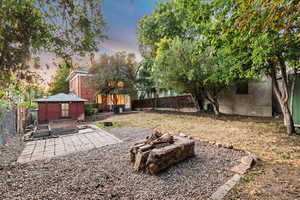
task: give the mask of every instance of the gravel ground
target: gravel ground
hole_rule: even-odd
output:
[[[195,147],[196,153],[195,157],[171,167],[166,171],[156,176],[152,176],[139,172],[134,172],[128,158],[128,152],[133,143],[143,138],[151,132],[136,128],[117,128],[110,131],[113,134],[124,141],[123,143],[107,146],[105,147],[54,159],[47,161],[37,161],[20,165],[14,165],[13,167],[0,170],[0,194],[3,199],[94,199],[125,199],[129,200],[146,199],[184,200],[185,199],[207,199],[218,187],[226,182],[233,174],[228,169],[237,164],[239,159],[245,154],[241,152],[222,148],[217,148],[204,142],[197,142]]]
[[[0,145],[0,170],[5,168],[9,167],[17,161],[17,159],[23,148],[23,143],[21,137],[13,136],[15,137],[10,136],[5,139],[7,140],[5,145]],[[0,172],[1,174],[1,170]]]

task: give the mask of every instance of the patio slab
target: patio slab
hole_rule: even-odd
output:
[[[52,138],[27,142],[25,143],[25,147],[18,159],[18,163],[24,163],[33,161],[37,160],[41,160],[50,159],[54,157],[61,156],[77,152],[85,151],[105,146],[122,142],[123,141],[119,139],[105,131],[93,125],[89,125],[90,127],[79,131],[79,133],[68,135],[61,136],[57,138]]]

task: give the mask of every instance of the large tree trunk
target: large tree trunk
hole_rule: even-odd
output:
[[[212,103],[214,107],[214,111],[215,115],[218,115],[216,116],[220,115],[219,106],[218,100],[217,99],[213,99],[213,102]]]
[[[204,97],[213,105],[214,109],[215,116],[216,115],[218,116],[220,114],[219,109],[219,104],[217,96],[218,92],[219,93],[218,91],[208,92],[209,91],[205,92],[208,94]]]
[[[289,101],[288,86],[287,75],[285,63],[279,58],[281,75],[282,79],[281,84],[281,88],[279,88],[279,85],[276,73],[275,66],[273,67],[271,77],[272,77],[273,85],[273,89],[280,105],[283,114],[284,120],[284,124],[286,127],[287,133],[290,135],[294,133],[295,133],[295,129],[293,120],[291,112],[289,106],[289,104],[288,99]]]
[[[155,100],[154,104],[154,108],[155,110],[158,106],[159,95],[159,91],[156,89],[154,89]]]
[[[192,99],[197,110],[198,111],[202,111],[204,110],[203,99],[202,95],[199,93],[195,93],[191,94]]]

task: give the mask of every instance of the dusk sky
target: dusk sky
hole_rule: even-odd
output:
[[[107,29],[106,33],[109,38],[108,40],[104,42],[103,46],[114,51],[120,51],[124,50],[135,53],[140,60],[140,56],[138,51],[137,38],[137,26],[139,19],[143,17],[144,15],[149,14],[154,10],[155,4],[160,0],[105,0],[103,6],[103,12],[105,20],[107,24]]]
[[[102,7],[104,18],[107,26],[104,34],[108,36],[108,40],[104,41],[100,48],[100,51],[96,55],[96,60],[98,55],[104,52],[113,53],[119,51],[126,51],[131,53],[135,53],[138,61],[142,60],[140,54],[138,50],[137,37],[137,26],[139,19],[146,15],[151,13],[155,7],[156,3],[161,0],[104,0]],[[42,54],[41,57],[41,65],[42,67],[38,70],[34,70],[41,75],[44,80],[43,84],[45,85],[51,81],[56,71],[56,67],[51,64],[56,61],[55,57],[51,54]],[[88,64],[88,58],[75,59],[80,63],[83,64]],[[45,68],[46,64],[52,67],[48,68],[50,69]]]

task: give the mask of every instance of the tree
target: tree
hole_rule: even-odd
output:
[[[143,80],[146,84],[147,81],[151,80],[153,88],[147,88],[152,92],[154,92],[156,97],[158,96],[157,93],[159,89],[168,89],[159,83],[157,79],[153,82],[154,78],[153,75],[153,71],[152,67],[155,65],[149,63],[153,62],[156,58],[157,46],[156,44],[160,42],[164,38],[173,39],[177,37],[189,39],[193,38],[193,32],[191,28],[186,23],[186,12],[182,8],[178,7],[175,1],[167,1],[165,2],[158,2],[157,6],[152,14],[146,16],[139,21],[138,29],[138,33],[139,43],[142,55],[146,58],[142,64],[146,63],[145,64],[149,66],[141,70],[140,74],[144,73],[147,77],[143,78],[145,80],[139,79],[138,85],[142,85]],[[200,105],[203,109],[202,103]]]
[[[59,93],[69,93],[69,83],[67,79],[68,75],[69,77],[70,70],[70,66],[67,64],[62,64],[58,66],[58,70],[57,70],[52,82],[49,84],[50,88],[51,88],[49,92],[53,95]]]
[[[167,87],[175,89],[178,93],[190,93],[192,96],[199,110],[203,109],[203,104],[204,98],[214,105],[215,114],[219,115],[218,93],[227,86],[220,78],[221,73],[217,64],[211,55],[211,50],[208,46],[204,51],[200,41],[196,42],[191,40],[184,40],[177,38],[175,39],[163,39],[158,45],[155,67],[154,68],[157,80]]]
[[[128,94],[132,96],[136,96],[135,79],[135,75],[137,68],[137,64],[134,54],[128,54],[124,52],[119,52],[114,55],[110,56],[105,54],[101,55],[99,62],[95,63],[89,71],[92,75],[90,80],[90,84],[98,94],[104,94],[113,96],[113,103],[117,103],[117,94]]]
[[[144,16],[139,22],[138,27],[138,33],[139,43],[143,50],[141,54],[155,54],[156,48],[155,44],[159,42],[163,37],[169,38],[173,38],[177,37],[184,38],[191,38],[192,36],[191,28],[185,24],[185,20],[186,16],[184,10],[180,8],[176,5],[174,1],[168,1],[166,2],[159,2],[156,7],[154,11],[149,15]]]
[[[34,73],[33,72],[31,76],[35,78],[30,81],[20,80],[19,81],[13,72],[10,78],[8,86],[3,91],[0,87],[0,104],[8,105],[8,107],[13,107],[19,105],[24,106],[30,108],[36,108],[37,105],[34,103],[32,103],[33,99],[39,98],[45,95],[46,93],[42,87],[40,85],[41,78],[38,74]]]
[[[97,0],[54,0],[50,1],[46,0],[2,0],[0,3],[0,68],[1,72],[0,81],[0,87],[4,88],[7,86],[11,72],[15,72],[18,79],[31,79],[30,74],[27,73],[29,67],[28,63],[32,55],[38,52],[51,52],[68,61],[74,55],[84,55],[85,52],[91,52],[97,49],[97,45],[104,38],[103,33],[104,22],[100,10],[101,1]]]
[[[173,0],[160,3],[158,7],[152,14],[141,21],[140,27],[146,29],[143,31],[139,31],[141,44],[147,45],[144,49],[151,52],[153,57],[157,58],[155,43],[160,43],[163,37],[173,40],[176,36],[183,40],[189,39],[196,43],[200,41],[202,45],[198,46],[198,52],[204,53],[207,48],[211,51],[210,55],[214,63],[214,69],[211,77],[205,81],[207,88],[215,88],[215,86],[229,85],[240,80],[254,79],[255,80],[267,76],[273,80],[273,88],[282,109],[285,124],[287,128],[287,133],[292,134],[295,130],[289,106],[288,75],[289,69],[295,69],[299,68],[300,62],[300,46],[299,19],[300,15],[299,8],[300,6],[299,1],[293,0],[266,1],[264,0],[253,1],[217,0],[206,1],[196,0]],[[171,69],[167,77],[175,74]],[[184,82],[190,78],[183,76]],[[166,58],[173,56],[165,54]],[[169,64],[161,62],[162,65]],[[201,96],[205,96],[204,92]]]
[[[205,35],[211,42],[211,44],[216,50],[217,54],[223,58],[220,62],[224,65],[230,65],[230,72],[228,78],[253,79],[258,79],[264,76],[270,77],[273,82],[273,89],[281,107],[288,134],[293,134],[295,130],[289,106],[288,75],[289,69],[297,69],[299,66],[300,48],[299,21],[300,14],[299,11],[299,1],[290,0],[268,1],[261,0],[255,1],[237,1],[215,0],[207,2],[210,12],[211,24]],[[199,12],[199,8],[203,8],[203,2],[194,0],[188,1],[178,0],[188,13],[190,22],[194,23],[198,28],[203,27],[203,17],[202,12]]]
[[[217,97],[220,91],[226,86],[232,84],[233,78],[226,78],[224,72],[229,73],[228,66],[224,68],[220,64],[221,58],[221,54],[217,54],[211,42],[210,31],[212,23],[209,3],[202,1],[171,0],[167,2],[161,2],[152,14],[143,18],[139,24],[139,41],[143,50],[144,55],[150,55],[151,58],[158,61],[155,66],[160,69],[161,65],[166,65],[165,61],[169,59],[172,64],[168,63],[170,71],[174,71],[173,75],[178,77],[173,77],[168,79],[170,83],[166,87],[173,88],[178,92],[186,92],[191,93],[195,100],[196,104],[199,109],[203,109],[203,102],[205,98],[214,105],[216,114],[218,114],[219,107]],[[179,64],[186,65],[188,69],[190,62],[195,62],[193,69],[204,75],[202,71],[204,67],[211,74],[205,78],[200,76],[192,78],[187,76],[184,78],[180,79],[181,74],[176,72],[176,68],[170,66]],[[167,47],[165,56],[159,57],[157,49],[159,45],[162,53],[164,51],[162,45],[169,43],[162,40],[166,39],[170,41],[177,40],[177,45],[183,45],[191,57],[187,57],[186,60],[182,60],[185,52],[180,52],[179,48],[176,53]],[[200,66],[196,66],[198,61],[200,62],[204,61],[209,62],[206,67]],[[197,20],[193,19],[193,11],[199,13]],[[159,80],[165,81],[156,77],[157,86],[160,85]],[[179,44],[178,38],[180,38],[182,43]],[[172,83],[176,80],[179,85]],[[208,56],[205,59],[201,54]],[[201,23],[196,23],[193,21],[201,21]],[[176,64],[175,60],[180,60]],[[185,69],[184,72],[191,70]],[[183,65],[177,69],[183,68]],[[182,58],[177,57],[179,54]]]
[[[289,98],[290,98],[288,82],[288,73],[289,69],[297,69],[300,65],[300,30],[299,19],[300,15],[299,10],[300,6],[299,1],[290,0],[274,1],[260,1],[262,0],[254,2],[239,2],[239,7],[240,11],[235,26],[242,35],[248,35],[250,42],[249,46],[253,49],[252,55],[250,58],[252,62],[252,68],[261,74],[266,75],[272,78],[274,91],[282,110],[285,124],[288,134],[296,133],[289,105]]]
[[[139,67],[137,72],[136,81],[136,86],[139,92],[140,92],[139,97],[140,99],[144,99],[145,95],[151,93],[155,93],[156,95],[156,87],[155,82],[152,75],[152,71],[154,63],[153,59],[150,57],[145,57],[143,61],[139,64]]]
[[[30,109],[36,109],[37,107],[37,103],[32,101],[35,99],[40,98],[41,98],[47,94],[43,88],[36,84],[28,84],[21,87],[21,91],[20,96],[21,100],[18,105],[26,107]]]

